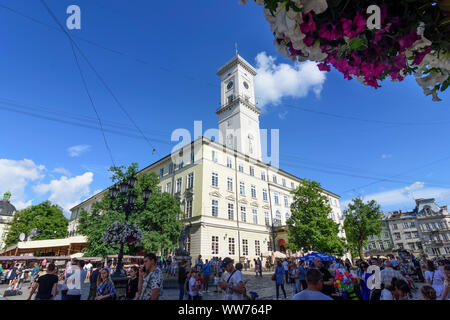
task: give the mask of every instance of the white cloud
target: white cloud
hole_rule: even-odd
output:
[[[265,52],[261,52],[255,57],[257,74],[255,78],[255,89],[256,99],[258,103],[258,107],[263,108],[270,104],[277,105],[281,103],[282,98],[287,97],[300,98],[306,96],[310,90],[319,98],[323,84],[326,78],[325,72],[319,70],[315,62],[309,61],[300,63],[296,62],[292,65],[284,63],[275,64],[276,57],[268,56]]]
[[[392,154],[382,154],[381,157],[383,159],[391,158],[392,156]]]
[[[362,197],[364,201],[376,200],[382,207],[399,206],[404,206],[412,208],[415,206],[415,199],[424,198],[435,198],[437,202],[448,203],[450,204],[450,188],[428,187],[427,188],[423,182],[417,182],[407,187],[365,195]],[[342,202],[342,206],[346,207],[351,200],[346,200]]]
[[[28,159],[20,160],[0,159],[0,193],[2,196],[4,192],[9,191],[11,192],[11,201],[18,211],[29,206],[32,204],[32,200],[26,200],[25,189],[29,182],[38,180],[44,178],[43,172],[47,169],[42,165],[36,165],[33,161]]]
[[[67,169],[63,168],[56,168],[51,172],[59,173],[66,176],[70,177],[71,175],[71,174]]]
[[[70,147],[67,149],[67,153],[68,151],[70,157],[77,157],[81,155],[81,154],[86,152],[92,147],[89,145],[77,145]]]
[[[69,178],[63,176],[58,180],[52,180],[47,184],[40,184],[33,187],[33,190],[37,193],[42,195],[46,193],[50,192],[49,200],[61,206],[67,214],[72,206],[74,206],[80,203],[82,198],[90,195],[90,191],[89,187],[93,180],[93,172],[87,172],[82,175]]]

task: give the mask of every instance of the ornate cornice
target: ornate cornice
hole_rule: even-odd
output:
[[[220,76],[228,71],[237,65],[241,65],[243,68],[254,76],[257,74],[255,69],[239,55],[236,55],[232,60],[228,62],[224,65],[218,70],[217,75]]]
[[[230,110],[236,105],[238,104],[242,104],[251,110],[259,115],[261,114],[261,110],[257,107],[248,101],[244,98],[240,96],[238,96],[231,102],[223,106],[216,110],[216,114],[218,115],[225,111]]]

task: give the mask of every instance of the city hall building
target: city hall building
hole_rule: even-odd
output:
[[[262,161],[262,152],[259,119],[261,112],[255,103],[254,84],[255,69],[237,53],[233,58],[219,69],[218,74],[221,80],[221,107],[215,111],[219,119],[219,139],[211,139],[201,136],[196,137],[191,143],[182,147],[156,162],[141,170],[140,173],[156,173],[159,177],[161,191],[172,194],[179,202],[185,216],[179,218],[185,226],[190,226],[187,248],[193,258],[199,255],[207,259],[216,256],[228,256],[238,261],[246,257],[250,260],[261,256],[265,253],[275,251],[286,252],[287,237],[286,222],[290,215],[290,206],[294,198],[290,192],[298,186],[302,179]],[[77,218],[82,208],[90,210],[94,202],[99,200],[109,190],[104,190],[71,209],[71,221],[69,225],[69,236],[76,236]],[[321,190],[327,196],[332,209],[331,218],[341,226],[339,236],[345,237],[343,230],[343,218],[339,204],[339,196],[327,190]]]

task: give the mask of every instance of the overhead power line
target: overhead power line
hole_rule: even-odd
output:
[[[450,121],[433,121],[405,122],[391,121],[372,119],[363,118],[322,111],[306,108],[296,105],[285,103],[283,103],[283,106],[289,108],[313,114],[346,120],[377,124],[400,126],[421,126],[436,125],[449,124]],[[92,45],[119,55],[123,57],[129,58],[139,63],[151,67],[155,67],[165,72],[169,72],[178,74],[189,80],[203,82],[209,86],[220,88],[219,85],[208,82],[196,77],[165,67],[159,65],[157,66],[143,59],[135,57],[125,52],[110,48],[93,41],[77,36],[73,36],[73,37]],[[48,24],[37,19],[7,6],[0,4],[0,8],[6,9],[29,20],[52,29],[59,31],[62,31],[49,25]],[[256,98],[262,98],[257,96],[256,96]]]

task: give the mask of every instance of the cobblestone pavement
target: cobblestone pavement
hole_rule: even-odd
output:
[[[255,272],[245,271],[243,273],[246,282],[247,293],[254,290],[259,295],[258,300],[272,300],[276,299],[275,282],[271,280],[272,272],[263,272],[263,277],[255,277]],[[30,294],[28,288],[29,284],[28,282],[23,285],[22,290],[23,294],[21,295],[7,297],[3,297],[3,293],[7,289],[7,285],[0,285],[0,300],[26,300]],[[224,296],[223,292],[215,293],[216,287],[211,285],[208,292],[204,292],[203,297],[204,300],[223,300]],[[163,295],[163,300],[178,300],[179,293],[178,289],[165,289]],[[285,287],[287,297],[285,298],[280,288],[280,300],[290,300],[292,296],[292,289],[290,284],[286,284]],[[89,284],[86,283],[81,299],[86,301],[89,291]],[[413,293],[413,300],[421,300],[420,290],[415,290]],[[424,283],[416,283],[416,285],[419,289]],[[57,301],[61,299],[60,294],[56,296]]]

